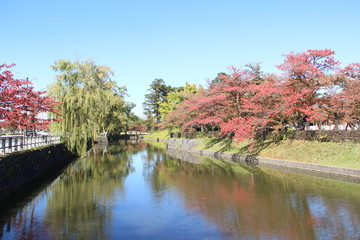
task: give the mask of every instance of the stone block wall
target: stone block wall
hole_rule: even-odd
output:
[[[337,130],[339,131],[334,130],[328,131],[324,130],[320,130],[312,131],[309,130],[305,131],[294,131],[293,135],[290,134],[289,137],[291,139],[303,140],[320,141],[325,141],[340,142],[347,141],[356,142],[360,142],[360,131],[358,130]]]
[[[0,201],[7,197],[16,191],[19,190],[35,180],[50,170],[63,165],[76,157],[66,148],[64,144],[58,144],[49,146],[30,150],[28,150],[14,153],[0,157]]]
[[[200,144],[202,140],[180,139],[166,139],[167,149],[171,151],[169,155],[175,158],[184,155],[184,152],[187,152],[207,157],[214,158],[221,160],[231,161],[237,163],[244,164],[252,166],[260,166],[265,164],[279,166],[286,168],[293,169],[297,169],[301,171],[300,173],[308,174],[308,172],[316,172],[317,174],[321,174],[337,176],[342,176],[343,181],[346,177],[346,181],[360,183],[360,169],[352,169],[328,166],[290,161],[265,158],[261,157],[241,155],[221,152],[215,152],[204,150],[198,150],[193,148]],[[190,162],[196,162],[189,155],[185,155],[184,159],[191,159]]]
[[[345,141],[360,142],[360,130],[299,130],[295,131],[287,131],[287,138],[292,139],[300,140],[319,141],[323,141],[340,142]],[[199,133],[189,133],[183,132],[185,133],[171,133],[169,138],[185,138],[192,139],[196,137]],[[279,133],[268,131],[264,131],[262,132],[258,132],[255,137],[256,139],[260,139],[264,140],[268,138],[275,137]],[[220,137],[220,133],[216,131],[213,131],[205,133],[201,133],[205,137]]]
[[[198,145],[202,143],[202,140],[182,139],[170,138],[166,140],[166,144],[167,148],[171,148],[183,150],[191,150]]]

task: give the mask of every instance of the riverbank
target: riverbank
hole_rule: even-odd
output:
[[[350,168],[317,164],[307,162],[307,163],[302,162],[285,160],[268,158],[267,157],[250,155],[244,155],[235,153],[206,150],[203,149],[208,145],[206,140],[174,139],[166,139],[166,144],[167,148],[180,150],[182,151],[186,151],[203,156],[209,157],[213,157],[222,160],[226,160],[238,163],[241,163],[255,166],[261,164],[267,164],[276,165],[288,168],[299,169],[306,171],[312,171],[320,173],[330,174],[334,174],[344,176],[360,179],[360,169]],[[220,142],[219,138],[217,143],[218,145],[221,141]],[[215,145],[211,146],[214,147]]]
[[[72,160],[75,156],[66,148],[64,144],[60,143],[44,147],[13,153],[0,157],[0,202],[12,194],[24,188],[29,184],[33,182],[45,174],[49,171],[61,166]]]
[[[202,142],[194,148],[197,150],[202,150],[206,151],[231,154],[246,155],[281,160],[323,165],[343,168],[360,169],[360,143],[350,142],[325,142],[302,140],[289,140],[291,139],[277,141],[271,140],[267,140],[251,145],[249,141],[237,142],[228,138],[204,138],[200,139],[193,139]],[[165,141],[170,138],[170,134],[167,130],[155,132],[146,137],[161,141]]]
[[[149,139],[154,139],[165,140],[169,138],[170,138],[170,132],[167,130],[162,130],[160,131],[156,131],[149,134],[145,136],[144,137],[144,138]]]
[[[196,156],[186,151],[166,150],[164,142],[122,141],[110,143],[107,148],[99,147],[83,158],[79,158],[62,170],[60,176],[37,189],[30,197],[22,198],[20,203],[3,205],[3,210],[0,214],[0,229],[5,229],[0,235],[0,239],[90,239],[94,236],[98,239],[240,239],[245,236],[251,239],[267,238],[272,239],[313,239],[318,236],[325,238],[352,239],[358,235],[360,223],[360,184],[333,179],[317,178],[291,171],[282,171]]]
[[[159,131],[148,136],[153,137],[157,137],[157,141],[166,141],[167,147],[181,150],[204,156],[245,163],[245,161],[255,163],[270,164],[288,168],[320,172],[328,174],[336,174],[358,178],[360,177],[360,143],[348,142],[327,142],[296,140],[264,141],[251,146],[250,141],[236,142],[231,139],[208,138],[198,139],[181,139],[169,145],[170,137],[169,131]]]
[[[306,163],[345,168],[360,169],[360,143],[346,142],[320,142],[316,141],[294,140],[268,141],[257,143],[253,146],[247,141],[237,143],[228,139],[203,139],[202,143],[195,148],[199,150],[205,150],[215,152],[222,152],[232,154],[247,155],[265,158],[292,161],[302,163]]]

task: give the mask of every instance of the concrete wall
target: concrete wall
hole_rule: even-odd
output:
[[[64,144],[58,144],[49,146],[30,150],[13,153],[2,157],[0,157],[0,200],[2,200],[14,192],[23,188],[30,183],[37,179],[45,173],[57,167],[61,166],[75,158],[73,154],[68,151]]]
[[[354,182],[360,183],[360,170],[320,165],[317,164],[303,163],[291,161],[264,158],[253,156],[246,156],[235,154],[226,153],[220,152],[215,152],[204,150],[198,150],[193,148],[201,143],[201,140],[179,139],[167,139],[166,144],[168,149],[176,149],[182,151],[186,151],[203,156],[208,157],[244,164],[256,166],[267,165],[265,164],[275,165],[291,169],[303,170],[305,175],[307,171],[311,171],[319,173],[330,174],[349,177],[354,178]]]

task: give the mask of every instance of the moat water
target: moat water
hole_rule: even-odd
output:
[[[0,239],[165,239],[194,239],[198,240],[225,239],[360,239],[360,184],[315,177],[271,169],[237,164],[206,158],[184,156],[180,153],[166,151],[159,143],[124,142],[92,149],[87,157],[77,159],[64,169],[57,177],[31,189],[18,200],[2,205],[0,211]]]

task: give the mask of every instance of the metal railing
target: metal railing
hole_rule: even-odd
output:
[[[60,136],[54,136],[45,135],[41,136],[26,136],[28,137],[20,136],[0,136],[0,154],[5,154],[34,148],[42,146],[50,145],[51,144],[60,143]]]

